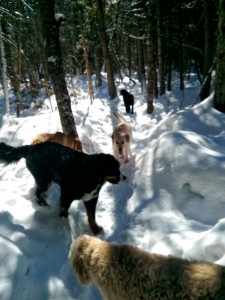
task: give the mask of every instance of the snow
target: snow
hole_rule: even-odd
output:
[[[65,15],[61,13],[55,13],[54,17],[57,22],[61,19],[61,20],[65,21],[66,19]]]
[[[126,114],[121,97],[114,100],[108,100],[106,83],[96,93],[96,97],[92,103],[88,100],[87,83],[79,79],[80,89],[79,98],[73,103],[72,107],[79,135],[86,153],[104,152],[112,154],[111,135],[116,122],[112,115],[112,111],[117,111],[132,126],[133,140],[131,147],[132,157],[128,164],[121,163],[121,171],[127,176],[127,180],[117,185],[105,184],[101,190],[96,215],[97,223],[105,229],[99,236],[109,242],[134,244],[148,251],[164,254],[171,254],[190,259],[202,259],[225,266],[225,186],[224,182],[225,166],[225,116],[213,108],[213,95],[199,104],[192,106],[195,101],[199,88],[195,81],[187,81],[182,110],[178,108],[181,104],[179,90],[168,93],[155,101],[155,110],[149,116],[146,112],[146,104],[139,84],[130,85],[129,81],[117,82],[118,91],[124,87],[135,96],[135,114],[131,115]],[[35,188],[33,179],[22,159],[18,164],[6,166],[0,163],[0,193],[1,197],[0,220],[0,300],[23,300],[27,299],[38,300],[48,299],[67,300],[73,299],[82,300],[98,300],[102,299],[96,287],[92,285],[84,288],[77,282],[68,259],[68,252],[72,239],[82,234],[91,234],[82,201],[74,201],[71,206],[68,219],[58,217],[60,188],[54,183],[48,191],[48,202],[51,208],[39,207],[36,203],[34,193]],[[54,132],[61,129],[58,110],[52,111],[49,107],[56,107],[54,96],[51,96],[51,106],[48,99],[44,100],[46,105],[42,109],[36,110],[31,109],[24,112],[21,118],[10,115],[3,115],[0,130],[0,140],[14,146],[29,144],[35,135],[42,132]]]

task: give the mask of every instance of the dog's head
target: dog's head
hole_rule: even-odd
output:
[[[69,256],[68,256],[72,264],[72,266],[77,278],[81,284],[86,285],[91,282],[91,280],[89,272],[90,269],[89,264],[88,250],[89,246],[90,237],[86,235],[83,235],[74,240],[70,247]]]
[[[121,89],[120,91],[120,95],[124,96],[128,94],[128,93],[125,89]]]
[[[117,148],[118,153],[122,156],[123,156],[124,152],[124,148],[126,144],[130,142],[130,136],[127,134],[122,134],[118,135],[112,134],[112,140],[113,146]]]
[[[101,153],[102,154],[98,154],[98,169],[101,175],[102,176],[106,179],[105,180],[113,184],[117,184],[121,181],[125,180],[126,178],[120,171],[120,163],[116,160],[114,156],[109,154],[105,154]]]
[[[97,275],[101,276],[101,273],[96,272],[99,266],[102,267],[105,263],[105,259],[110,253],[110,245],[106,242],[96,237],[87,235],[82,235],[73,241],[70,247],[69,253],[68,257],[72,264],[73,269],[76,276],[80,283],[84,285],[90,284]]]

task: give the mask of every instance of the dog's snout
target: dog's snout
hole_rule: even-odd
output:
[[[123,153],[123,147],[121,145],[118,150],[120,155],[121,154]]]
[[[121,181],[124,181],[126,178],[126,176],[121,173],[118,174],[113,176],[108,176],[106,177],[106,181],[111,182],[109,183],[117,184]]]

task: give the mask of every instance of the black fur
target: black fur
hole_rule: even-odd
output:
[[[15,148],[4,143],[0,143],[0,161],[6,164],[17,163],[21,158],[25,158],[27,168],[33,176],[37,185],[36,192],[37,200],[40,205],[47,204],[44,198],[45,193],[52,182],[58,183],[61,187],[60,208],[60,215],[67,217],[69,208],[73,200],[78,199],[82,199],[85,206],[90,227],[94,234],[98,234],[102,228],[97,225],[95,219],[95,213],[99,192],[105,181],[116,184],[121,180],[126,178],[120,172],[119,167],[119,163],[112,155],[103,153],[90,155],[70,149],[61,145],[49,142],[32,145],[27,145]],[[90,198],[85,201],[85,195],[94,191]]]
[[[133,113],[134,111],[133,112],[134,102],[134,96],[130,93],[124,89],[123,89],[121,90],[120,91],[120,95],[124,96],[123,97],[123,99],[125,107],[127,113]]]

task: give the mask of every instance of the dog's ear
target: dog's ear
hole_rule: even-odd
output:
[[[130,137],[127,133],[125,136],[126,141],[129,143],[130,141]]]
[[[85,257],[84,248],[82,244],[80,244],[80,241],[74,241],[71,246],[70,249],[69,254],[69,258],[72,264],[72,266],[77,278],[81,284],[85,285],[89,284],[91,280],[89,274],[87,266],[85,262]]]
[[[81,284],[86,285],[90,283],[90,279],[88,271],[85,266],[85,264],[83,264],[83,259],[81,258],[79,258],[73,266],[74,268],[74,270],[78,279]]]

